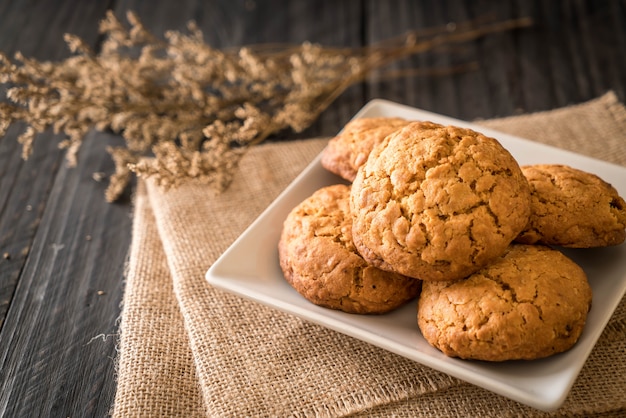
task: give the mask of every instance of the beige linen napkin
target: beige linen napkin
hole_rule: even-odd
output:
[[[205,280],[205,272],[219,256],[325,146],[326,138],[303,141],[267,144],[253,148],[242,161],[234,182],[224,195],[213,196],[204,185],[188,185],[165,193],[150,182],[140,182],[136,195],[133,235],[120,330],[118,365],[118,385],[113,416],[238,416],[423,416],[544,416],[548,415],[360,341],[211,287]],[[486,126],[565,148],[626,166],[626,110],[611,92],[595,100],[555,111],[481,122]],[[558,415],[616,415],[626,407],[626,303],[622,300]]]

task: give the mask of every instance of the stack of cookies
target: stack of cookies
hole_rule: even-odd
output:
[[[317,305],[359,314],[385,313],[417,298],[417,324],[426,340],[448,356],[491,361],[541,358],[570,349],[580,337],[591,305],[591,289],[583,270],[553,246],[586,248],[621,244],[626,238],[626,204],[613,187],[593,174],[562,165],[540,165],[520,167],[511,154],[496,140],[469,129],[432,123],[383,117],[359,119],[350,122],[338,136],[332,139],[322,155],[322,166],[351,183],[324,187],[293,209],[285,221],[279,245],[280,265],[288,282],[302,295]]]

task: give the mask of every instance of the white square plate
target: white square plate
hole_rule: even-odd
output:
[[[279,265],[277,246],[283,222],[290,210],[321,187],[342,182],[339,178],[322,168],[319,155],[284,191],[209,269],[206,276],[209,284],[367,342],[514,400],[542,410],[555,410],[563,403],[581,369],[610,318],[626,291],[626,244],[602,249],[570,250],[566,254],[577,262],[587,273],[593,292],[593,307],[589,314],[585,329],[578,343],[569,351],[542,360],[494,363],[462,360],[447,357],[426,342],[417,327],[415,303],[410,303],[394,312],[379,316],[360,316],[318,307],[310,303],[293,290],[285,280]],[[596,174],[616,187],[621,196],[626,196],[626,168],[505,134],[462,121],[382,100],[372,100],[355,117],[397,116],[412,120],[428,120],[443,124],[468,127],[498,139],[513,155],[520,164],[562,163]]]

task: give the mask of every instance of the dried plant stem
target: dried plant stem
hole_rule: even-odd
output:
[[[467,31],[456,32],[459,28],[454,27],[455,32],[441,34],[442,29],[423,31],[411,31],[402,36],[371,47],[367,47],[360,50],[337,50],[347,54],[362,55],[364,62],[362,70],[339,80],[336,87],[318,105],[314,114],[316,118],[350,86],[365,79],[372,70],[381,68],[402,58],[435,49],[440,46],[455,43],[466,42],[493,33],[530,26],[533,21],[529,18],[522,18],[493,23],[476,28],[466,23]],[[388,72],[383,75],[387,78],[404,77],[419,74],[420,69],[413,69],[404,71]],[[262,142],[275,131],[269,129],[259,135],[250,145],[255,145]],[[439,35],[433,39],[417,42],[418,35],[423,35],[428,32]],[[444,73],[476,68],[476,63],[468,65],[459,66],[454,69],[448,69]]]
[[[146,30],[135,13],[127,12],[128,28],[110,11],[99,27],[105,38],[101,50],[97,55],[78,37],[66,34],[65,39],[74,55],[62,62],[38,62],[16,53],[15,61],[0,53],[0,82],[10,86],[6,91],[7,101],[0,101],[0,136],[13,122],[23,121],[28,126],[18,139],[23,146],[23,158],[29,157],[36,135],[50,128],[67,136],[59,145],[67,150],[67,161],[75,165],[77,151],[89,129],[108,130],[121,134],[126,142],[126,147],[109,149],[116,167],[106,193],[107,200],[113,201],[118,198],[134,175],[150,177],[165,188],[174,187],[190,179],[197,179],[220,191],[227,187],[239,161],[249,147],[260,143],[279,131],[290,129],[299,132],[311,125],[349,86],[362,81],[376,70],[385,78],[418,74],[425,69],[385,72],[383,67],[402,58],[495,33],[528,26],[532,23],[528,18],[495,22],[482,19],[415,31],[364,48],[334,48],[305,43],[298,45],[266,44],[219,50],[206,45],[200,31],[192,21],[188,26],[188,33],[167,32],[163,41]],[[459,71],[466,67],[459,67],[448,71]]]

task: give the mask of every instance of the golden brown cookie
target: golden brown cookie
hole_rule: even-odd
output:
[[[346,125],[340,134],[330,140],[327,146],[322,152],[321,163],[323,167],[349,181],[353,181],[358,169],[367,159],[373,147],[388,135],[407,125],[410,121],[395,117],[356,118]]]
[[[384,313],[393,310],[418,295],[421,287],[420,281],[397,274],[383,271],[369,265],[358,255],[352,241],[349,201],[350,187],[345,185],[334,185],[320,189],[292,210],[285,221],[279,243],[279,260],[286,280],[302,295],[314,304],[351,313],[372,314]]]
[[[537,359],[568,350],[576,343],[582,333],[591,304],[592,294],[584,271],[571,260],[558,251],[545,246],[513,244],[501,258],[466,279],[452,282],[424,282],[418,305],[418,325],[425,339],[448,356],[489,361],[501,361],[519,359]]]
[[[453,280],[468,276],[502,254],[527,223],[530,211],[530,193],[528,184],[514,158],[498,141],[468,129],[425,122],[414,122],[389,136],[373,150],[367,162],[360,169],[352,186],[351,205],[353,216],[353,238],[358,251],[366,261],[382,269],[425,280]]]
[[[523,166],[522,169],[531,187],[531,213],[529,224],[515,241],[528,244],[539,243],[578,248],[600,247],[620,244],[626,240],[626,202],[619,195],[616,189],[596,175],[564,165],[550,164]]]

